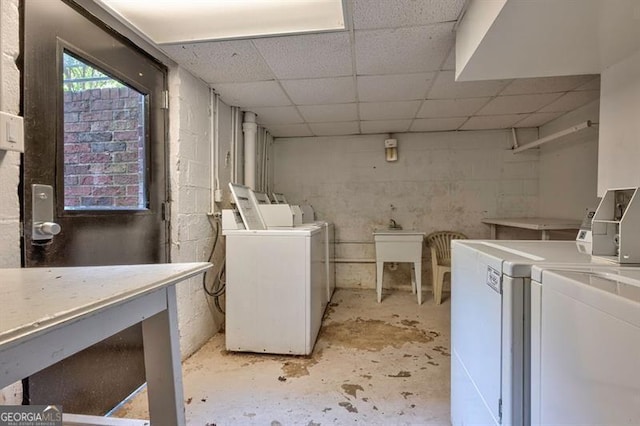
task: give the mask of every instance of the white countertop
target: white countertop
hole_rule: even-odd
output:
[[[536,230],[554,230],[575,229],[579,229],[582,221],[569,219],[547,218],[486,218],[481,221],[486,224],[512,227]]]

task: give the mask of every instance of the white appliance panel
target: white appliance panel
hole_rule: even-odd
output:
[[[456,407],[464,410],[454,424],[468,424],[478,420],[472,413],[488,412],[481,418],[491,418],[491,424],[499,424],[499,403],[501,396],[502,344],[502,296],[493,288],[486,284],[488,267],[499,267],[493,260],[463,245],[453,245],[453,256],[458,260],[452,264],[452,280],[456,281],[452,288],[451,326],[452,352],[457,364],[452,371],[452,400],[459,404],[452,408],[452,421],[458,414]],[[475,388],[477,395],[472,397]],[[459,366],[462,372],[457,371]]]
[[[532,293],[532,308],[540,313],[533,324],[532,345],[532,424],[636,425],[640,423],[640,280],[640,270],[630,271],[620,272],[586,272],[542,271],[542,285],[534,287],[537,291]],[[626,278],[635,275],[635,284]],[[616,273],[623,275],[616,278]]]
[[[452,316],[451,320],[452,352],[452,371],[451,418],[454,426],[474,424],[501,424],[528,425],[530,418],[530,339],[529,335],[530,319],[530,287],[532,268],[536,265],[546,266],[575,265],[579,267],[592,267],[611,268],[611,264],[592,259],[590,255],[581,252],[573,241],[473,241],[457,240],[452,243],[453,256],[452,271]],[[492,290],[487,281],[502,283],[502,297],[496,296],[492,300],[486,290]],[[500,416],[499,403],[502,399],[502,420]],[[493,268],[493,272],[488,274],[489,267]],[[495,319],[500,314],[500,323]],[[502,360],[497,366],[496,359]],[[497,299],[501,301],[497,308]]]

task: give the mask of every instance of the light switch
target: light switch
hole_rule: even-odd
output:
[[[23,118],[15,115],[3,112],[0,112],[0,150],[7,150],[11,151],[24,152],[24,137]]]

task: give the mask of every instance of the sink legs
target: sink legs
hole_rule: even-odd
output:
[[[422,305],[422,296],[421,261],[417,262],[413,262],[412,266],[411,275],[412,292],[415,294],[417,292],[418,305]],[[377,299],[378,303],[381,303],[382,289],[383,278],[384,268],[384,261],[376,261],[376,267],[377,271],[376,276],[376,283]]]

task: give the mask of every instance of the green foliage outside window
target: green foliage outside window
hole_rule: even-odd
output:
[[[64,92],[79,92],[93,89],[114,88],[121,88],[128,87],[110,77],[89,65],[66,53],[63,53],[63,88]]]

